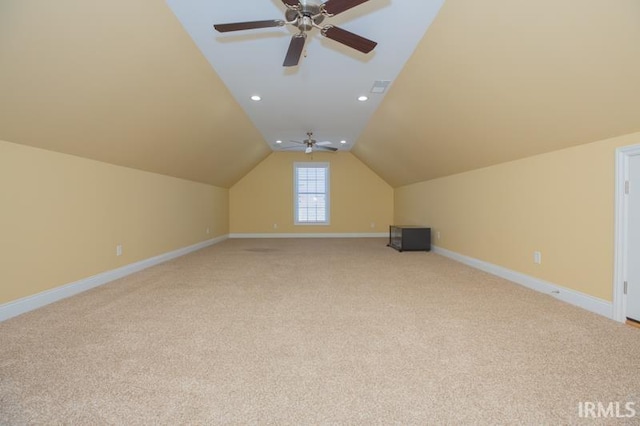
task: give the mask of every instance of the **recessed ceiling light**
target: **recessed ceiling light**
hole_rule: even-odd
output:
[[[342,144],[346,144],[347,143],[346,140],[341,140],[340,143]]]
[[[359,101],[363,102],[368,100],[368,97],[363,95],[363,96],[358,97],[358,101]]]
[[[257,95],[253,95],[252,97],[251,95],[251,100],[256,101],[260,101],[261,99],[261,97]]]
[[[281,144],[282,142],[282,140],[278,140],[277,139],[276,144]]]

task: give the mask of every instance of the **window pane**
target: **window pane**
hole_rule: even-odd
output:
[[[298,194],[298,221],[303,222],[319,222],[326,221],[326,196],[323,194]]]
[[[328,169],[326,165],[319,167],[297,166],[295,170],[297,194],[296,197],[296,218],[298,223],[319,223],[328,222],[328,213],[327,209],[328,203],[328,184],[327,180],[328,176]]]

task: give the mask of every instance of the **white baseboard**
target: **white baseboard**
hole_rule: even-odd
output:
[[[222,236],[134,263],[30,296],[0,305],[0,322],[5,320],[88,290],[150,267],[221,242],[229,238],[373,238],[388,237],[388,233],[344,234],[337,233],[331,234],[277,234],[231,234]],[[434,253],[439,254],[475,268],[503,278],[536,291],[550,295],[558,299],[608,318],[613,319],[613,306],[612,302],[598,298],[502,267],[432,245],[431,249]]]
[[[229,238],[235,239],[250,238],[381,238],[385,237],[388,238],[388,232],[384,233],[235,233],[229,234]]]
[[[432,251],[436,253],[460,262],[467,265],[500,277],[536,291],[547,294],[565,302],[611,319],[613,319],[613,303],[578,291],[568,289],[561,286],[502,267],[435,246],[432,246]]]
[[[147,259],[105,272],[71,283],[0,305],[0,322],[21,314],[31,311],[49,304],[72,296],[150,267],[187,254],[226,240],[228,236],[225,235],[193,245],[182,248]]]

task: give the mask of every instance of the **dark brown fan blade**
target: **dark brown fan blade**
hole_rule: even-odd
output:
[[[283,64],[286,67],[297,66],[301,56],[304,47],[305,41],[305,36],[298,34],[293,36]]]
[[[288,6],[293,7],[299,6],[299,1],[297,0],[282,0],[283,3]]]
[[[338,150],[337,148],[325,146],[320,146],[316,144],[314,147],[314,149],[319,150],[330,151],[334,152]]]
[[[326,12],[332,15],[336,15],[345,11],[368,1],[369,0],[329,0],[324,3],[324,8]]]
[[[368,53],[374,49],[377,43],[343,29],[333,26],[329,26],[322,29],[322,34],[327,37],[363,53]]]
[[[264,20],[262,21],[252,21],[235,23],[219,24],[214,25],[215,29],[220,32],[227,32],[253,29],[283,26],[285,21],[279,20]]]

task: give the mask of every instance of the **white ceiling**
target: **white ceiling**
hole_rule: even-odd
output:
[[[378,46],[368,56],[324,37],[315,29],[308,33],[305,51],[298,67],[284,68],[282,65],[291,37],[298,30],[291,26],[243,31],[221,34],[212,29],[214,24],[273,19],[284,19],[285,5],[279,0],[253,0],[239,1],[217,0],[167,0],[168,4],[193,40],[271,147],[277,149],[276,141],[303,140],[307,131],[314,131],[314,138],[320,141],[332,141],[335,147],[345,150],[351,149],[381,101],[384,95],[370,93],[374,80],[394,80],[437,14],[445,0],[418,1],[414,0],[372,0],[324,21],[323,25],[330,23],[377,42]],[[261,96],[261,102],[250,101],[250,97],[255,94]],[[366,103],[357,100],[360,95],[367,95],[369,99]],[[346,140],[348,144],[340,145],[340,140]]]

